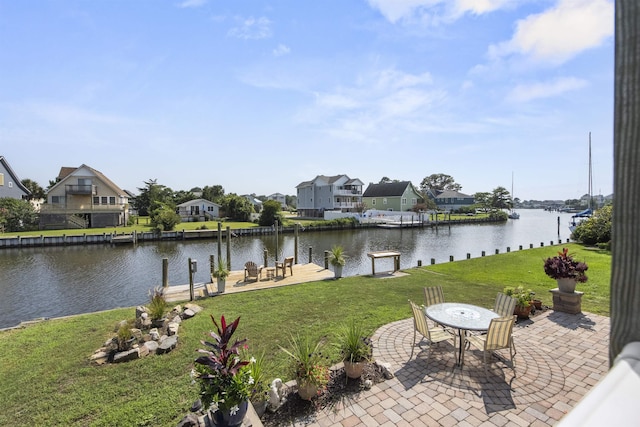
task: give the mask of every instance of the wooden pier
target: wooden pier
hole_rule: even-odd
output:
[[[236,271],[231,271],[226,280],[225,290],[224,294],[229,294],[238,292],[251,291],[297,284],[314,281],[328,280],[334,278],[334,271],[325,269],[314,263],[306,264],[293,264],[293,275],[287,274],[284,278],[280,275],[272,279],[267,279],[266,269],[262,269],[262,278],[260,281],[250,280],[244,283],[244,270]],[[169,302],[186,301],[190,300],[190,293],[189,284],[184,285],[175,285],[164,288],[165,299]],[[217,291],[217,284],[215,280],[212,282],[194,284],[194,295],[196,299],[219,295]]]

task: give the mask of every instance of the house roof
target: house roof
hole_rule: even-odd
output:
[[[363,197],[387,197],[402,196],[407,187],[411,185],[411,181],[402,181],[398,182],[386,183],[375,184],[371,183],[367,188],[363,194]]]
[[[214,205],[218,207],[222,206],[218,204],[209,200],[200,198],[201,199],[195,199],[187,201],[176,206],[179,207],[183,207],[195,205],[197,204]]]
[[[23,191],[28,195],[31,195],[31,191],[22,184],[22,183],[10,166],[8,162],[5,158],[4,156],[0,156],[0,162],[3,166],[6,171],[11,175],[12,179],[13,182]]]
[[[446,190],[442,192],[435,198],[439,199],[446,198],[472,198],[474,197],[457,191],[451,190]]]
[[[321,181],[328,185],[334,183],[343,177],[347,179],[344,185],[362,185],[363,183],[358,179],[352,179],[348,177],[348,176],[344,174],[339,174],[341,175],[329,176],[322,175],[318,175],[312,180],[308,181],[304,181],[297,185],[296,188],[301,188],[310,186],[319,181]]]
[[[58,177],[59,181],[48,190],[48,192],[62,184],[64,180],[75,172],[83,168],[86,168],[115,192],[124,196],[128,194],[108,178],[101,172],[97,170],[92,168],[85,164],[84,164],[76,168],[70,167],[61,167]]]

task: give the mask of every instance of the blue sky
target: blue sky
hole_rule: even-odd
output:
[[[104,173],[122,188],[135,191],[151,178],[175,190],[221,184],[227,193],[267,195],[278,192],[295,196],[297,185],[318,175],[346,174],[367,184],[385,177],[419,183],[433,173],[451,174],[467,194],[510,186],[514,174],[514,196],[524,200],[580,198],[588,190],[588,137],[592,134],[594,194],[611,194],[613,187],[613,103],[614,9],[612,0],[326,0],[321,1],[137,0],[0,0],[0,151],[21,179],[29,178],[46,187],[63,166],[88,165]]]

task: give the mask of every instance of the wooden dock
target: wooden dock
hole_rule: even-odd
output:
[[[244,270],[238,271],[231,271],[226,281],[225,294],[248,291],[253,291],[314,281],[328,280],[334,278],[334,271],[325,269],[314,263],[306,264],[293,264],[293,275],[291,275],[288,268],[286,277],[278,276],[274,279],[266,280],[266,271],[263,267],[262,274],[262,278],[260,281],[250,280],[244,283]],[[190,300],[190,293],[189,284],[184,285],[175,285],[164,288],[165,299],[169,302],[186,301]],[[217,284],[214,279],[213,283],[198,283],[194,284],[194,295],[195,299],[199,299],[219,295],[217,291]]]

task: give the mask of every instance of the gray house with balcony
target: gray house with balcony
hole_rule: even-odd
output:
[[[0,198],[28,199],[31,194],[30,190],[25,187],[10,166],[4,156],[0,156]]]
[[[352,179],[345,175],[328,176],[318,175],[314,179],[300,183],[297,187],[297,208],[298,216],[305,217],[323,217],[325,211],[358,212],[362,210],[362,192],[363,182],[358,179]]]
[[[128,194],[100,172],[84,164],[79,167],[62,167],[57,178],[57,182],[47,192],[47,202],[41,206],[40,219],[40,229],[85,228],[95,228],[127,225],[128,215]]]

